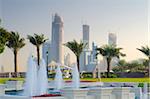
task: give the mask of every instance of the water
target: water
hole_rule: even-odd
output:
[[[38,95],[42,95],[46,93],[47,93],[48,85],[48,80],[47,75],[46,64],[44,60],[45,59],[41,59],[40,63],[40,67],[38,71],[38,76],[37,77],[38,79],[37,86],[38,84],[37,89],[37,93]]]
[[[64,83],[61,70],[60,67],[62,65],[58,64],[57,65],[57,66],[55,78],[54,83],[56,91],[57,90],[62,89],[64,87]]]
[[[43,58],[40,62],[40,65],[38,69],[37,66],[38,68],[37,61],[38,60],[34,60],[32,56],[33,55],[31,55],[28,60],[28,65],[26,75],[24,90],[23,94],[26,96],[33,96],[45,94],[47,93],[48,85],[48,80],[46,70],[45,60],[44,62]]]
[[[23,92],[24,94],[24,91],[22,90],[18,90],[20,91],[6,91],[5,94],[8,95],[13,95],[20,96],[24,96]],[[59,95],[63,93],[60,92],[57,92],[52,89],[48,89],[47,92],[49,94],[57,95],[55,94]]]
[[[37,81],[37,68],[36,64],[33,59],[32,55],[31,55],[28,60],[28,64],[26,76],[25,82],[24,93],[26,96],[33,96],[37,94],[36,92],[37,88],[37,83],[36,85]]]
[[[148,99],[147,93],[148,95],[148,89],[147,91],[148,87],[146,82],[145,81],[144,85],[143,98],[144,99]]]
[[[78,89],[80,85],[80,79],[78,69],[76,64],[74,64],[72,71],[72,86],[74,89]]]

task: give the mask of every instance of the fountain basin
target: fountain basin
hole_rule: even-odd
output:
[[[23,87],[23,81],[11,80],[10,81],[6,81],[6,86],[5,90],[7,91],[12,90],[22,90],[23,89],[22,85]]]
[[[61,90],[63,95],[65,98],[66,99],[87,99],[87,94],[89,90],[90,89],[82,89],[78,88],[80,89],[76,88],[77,89],[70,88],[66,88]]]
[[[4,95],[5,93],[5,85],[4,84],[0,84],[0,95]]]
[[[39,96],[32,97],[13,95],[6,95],[0,96],[0,99],[135,99],[135,94],[131,92],[132,87],[128,88],[129,87],[98,87],[94,86],[96,87],[82,88],[70,88],[72,87],[65,88],[61,90],[60,89],[60,93],[58,96],[58,91],[57,93],[52,95],[51,93],[49,94],[47,94]],[[51,91],[49,92],[56,92],[56,91],[49,90]]]

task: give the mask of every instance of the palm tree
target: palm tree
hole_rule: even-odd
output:
[[[139,48],[136,49],[140,51],[148,57],[148,62],[150,67],[150,49],[148,46],[143,47],[145,46],[142,46],[139,50]],[[150,73],[150,68],[148,69],[147,70],[149,76]]]
[[[119,51],[123,48],[116,48],[116,46],[110,45],[105,45],[99,48],[97,48],[98,54],[100,54],[104,57],[106,58],[107,64],[107,76],[109,79],[110,75],[109,76],[110,73],[110,64],[113,57],[115,57],[119,58],[120,56],[124,56],[126,55],[122,53]]]
[[[147,46],[144,47],[143,45],[141,48],[138,48],[136,49],[140,51],[147,56],[149,61],[150,61],[150,48]]]
[[[76,58],[77,65],[79,72],[80,70],[79,66],[80,68],[80,61],[79,63],[80,56],[83,50],[87,44],[84,44],[81,40],[79,44],[76,40],[72,40],[74,41],[67,42],[66,44],[63,44],[67,47],[75,54]]]
[[[34,36],[29,35],[28,34],[27,39],[29,39],[30,43],[32,43],[35,47],[36,45],[37,53],[37,60],[39,66],[40,63],[40,46],[45,42],[46,42],[47,39],[45,39],[44,34],[39,35],[37,34],[32,35]]]
[[[20,36],[18,32],[11,32],[10,35],[10,37],[7,44],[6,44],[8,48],[12,49],[12,50],[14,54],[14,72],[17,73],[17,58],[18,52],[21,48],[25,46],[25,42],[24,44],[25,39],[20,37]]]
[[[7,30],[0,26],[0,53],[4,53],[3,52],[5,48],[6,42],[8,41],[9,37],[9,32]],[[1,19],[0,22],[1,24]]]

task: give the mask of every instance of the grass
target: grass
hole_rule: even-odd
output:
[[[24,78],[0,78],[0,83],[2,84],[9,80],[15,80],[24,81]]]
[[[140,82],[138,83],[143,82],[150,82],[150,78],[104,78],[100,79],[94,78],[83,78],[85,79],[81,79],[81,81],[90,81],[97,82],[95,81],[109,82]],[[4,83],[8,80],[19,80],[24,81],[24,78],[0,78],[0,83]],[[70,79],[64,79],[67,80],[72,80]],[[51,80],[53,79],[48,79]]]

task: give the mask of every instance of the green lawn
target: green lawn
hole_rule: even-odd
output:
[[[104,82],[150,82],[150,78],[102,78],[101,81]],[[0,83],[5,83],[5,81],[10,80],[23,80],[24,82],[24,78],[0,78]],[[100,81],[100,79],[94,78],[83,78],[85,79],[81,79],[81,81]],[[64,79],[67,80],[72,80],[70,79]],[[53,79],[48,79],[51,80]]]

